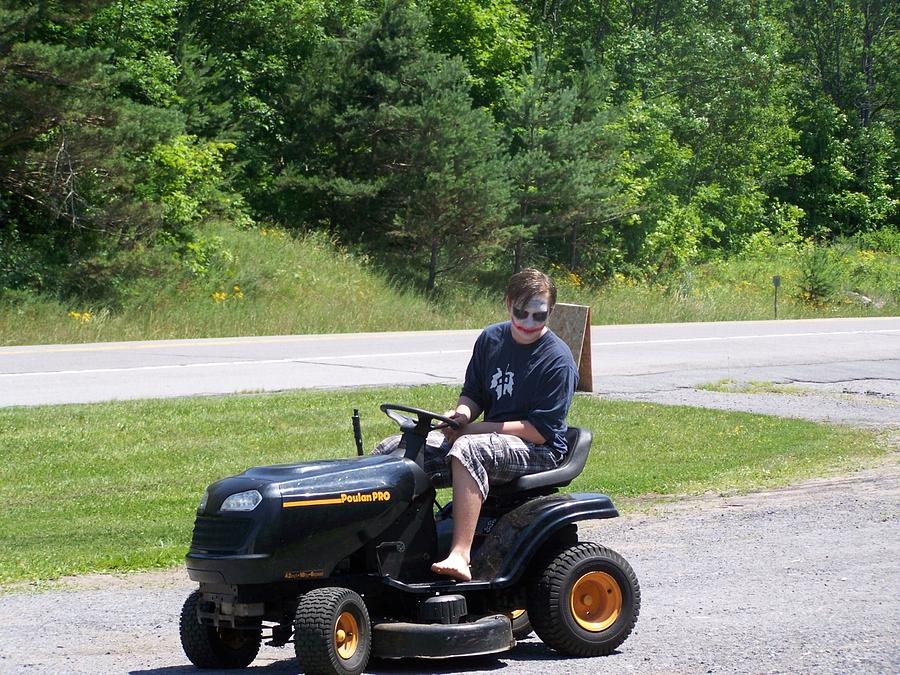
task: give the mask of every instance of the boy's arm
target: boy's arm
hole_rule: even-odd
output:
[[[545,444],[547,440],[536,428],[532,423],[524,420],[517,421],[495,422],[480,422],[466,425],[462,431],[462,434],[477,434],[494,433],[511,435],[519,437],[526,441],[539,445]]]
[[[453,429],[447,426],[442,430],[445,436],[452,442],[457,438],[464,433],[469,433],[464,430],[470,426],[471,421],[479,416],[482,412],[480,407],[469,397],[462,395],[459,398],[455,409],[445,413],[445,416],[457,421],[461,424],[461,429]]]
[[[470,398],[462,394],[458,400],[455,410],[451,412],[450,417],[454,419],[458,419],[463,426],[468,425],[482,413],[481,408]]]

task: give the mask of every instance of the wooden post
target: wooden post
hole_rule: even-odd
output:
[[[591,307],[587,306],[561,303],[556,303],[548,321],[548,325],[571,349],[578,370],[579,380],[577,391],[593,392],[591,355]]]

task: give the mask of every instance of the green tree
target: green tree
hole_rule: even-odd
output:
[[[558,189],[564,179],[562,163],[556,138],[562,126],[569,123],[575,103],[573,91],[564,87],[558,76],[550,71],[543,56],[539,52],[534,55],[529,72],[523,70],[518,80],[507,87],[502,108],[502,116],[505,122],[509,156],[508,169],[513,185],[513,197],[515,206],[508,219],[507,235],[513,244],[513,268],[516,272],[523,268],[528,250],[533,249],[532,242],[542,229],[550,226],[558,199]]]
[[[430,44],[437,50],[452,56],[460,56],[465,62],[472,85],[474,100],[478,106],[491,107],[499,101],[503,88],[527,63],[533,49],[533,28],[520,4],[512,0],[429,0],[424,4],[432,17],[429,30]]]
[[[176,56],[181,37],[178,32],[179,17],[187,0],[143,0],[139,2],[117,0],[107,3],[87,20],[76,27],[81,42],[97,48],[111,50],[111,61],[118,73],[120,90],[132,100],[160,107],[178,105],[176,86],[180,72]]]
[[[611,244],[612,224],[637,208],[620,179],[624,151],[615,123],[619,113],[608,104],[608,81],[604,73],[586,57],[583,69],[566,78],[552,71],[543,55],[539,52],[534,55],[530,71],[522,73],[517,81],[507,88],[502,114],[506,122],[510,156],[509,169],[513,182],[516,207],[510,216],[508,234],[513,239],[514,269],[521,269],[527,248],[542,240],[553,259],[562,259],[572,270],[584,264],[592,268],[603,265]]]
[[[154,145],[182,130],[179,114],[151,108],[116,97],[116,81],[103,52],[32,42],[14,44],[0,59],[0,222],[5,236],[32,250],[52,268],[63,271],[104,246],[125,247],[139,237],[146,237],[159,224],[157,207],[142,200],[135,190],[145,172],[139,158],[149,153]],[[32,277],[31,283],[53,285],[43,273]],[[68,277],[77,281],[78,273]]]
[[[306,113],[291,106],[288,91],[300,70],[322,42],[332,36],[346,36],[372,16],[375,3],[358,0],[338,0],[330,3],[318,0],[189,0],[179,18],[180,31],[202,56],[200,63],[207,62],[214,68],[215,87],[202,86],[205,100],[216,106],[227,105],[231,113],[222,122],[221,139],[237,143],[241,150],[232,157],[238,173],[236,185],[259,214],[269,214],[274,180],[282,168],[282,147],[289,139],[297,122],[289,115]]]
[[[493,246],[499,243],[498,231],[510,206],[509,187],[501,154],[498,131],[490,114],[485,110],[472,107],[465,70],[460,61],[438,58],[434,66],[423,73],[421,99],[408,109],[410,134],[408,164],[392,189],[397,191],[399,205],[392,234],[420,258],[427,254],[426,291],[433,292],[438,276],[474,264],[491,253]]]
[[[280,180],[280,198],[287,221],[296,213],[306,221],[326,222],[348,240],[364,243],[398,259],[413,253],[413,273],[426,269],[422,282],[430,292],[440,274],[485,255],[495,238],[492,234],[506,213],[508,188],[499,154],[498,136],[489,112],[472,106],[466,69],[460,61],[432,51],[427,42],[428,17],[405,2],[388,2],[381,16],[348,41],[333,40],[325,44],[300,77],[293,104],[298,125],[284,149],[287,167]]]
[[[168,77],[137,79],[136,73],[148,73],[123,57],[139,54],[138,43],[165,42],[155,33],[147,37],[124,19],[120,36],[132,35],[122,53],[96,46],[108,42],[109,33],[96,28],[110,19],[111,4],[98,10],[94,3],[54,2],[0,12],[3,41],[0,50],[0,256],[0,284],[9,287],[29,286],[65,294],[73,293],[115,303],[116,288],[122,279],[139,271],[141,260],[128,252],[153,244],[158,232],[190,237],[187,227],[214,207],[227,212],[235,203],[222,189],[223,179],[218,172],[222,152],[232,146],[185,137],[185,117],[175,108],[159,106],[178,102]],[[171,3],[152,2],[133,15],[157,28],[172,20]]]
[[[896,170],[898,155],[898,130],[897,107],[900,64],[900,38],[897,4],[877,0],[795,0],[785,11],[785,21],[793,28],[786,60],[799,70],[799,81],[796,91],[797,125],[805,155],[811,159],[813,169],[792,187],[797,202],[807,214],[803,224],[805,234],[817,236],[851,234],[876,229],[892,222],[897,213]]]

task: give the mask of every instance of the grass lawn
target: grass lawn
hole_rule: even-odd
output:
[[[387,400],[443,411],[455,401],[457,388],[433,387],[297,393],[6,409],[0,410],[0,498],[5,506],[0,520],[0,584],[97,571],[123,571],[179,565],[189,542],[195,509],[207,483],[256,465],[355,455],[349,418],[354,406],[361,411],[366,448],[397,429],[376,407]],[[569,490],[605,492],[614,498],[741,490],[778,485],[806,477],[864,465],[885,452],[874,433],[764,416],[638,403],[612,402],[578,395],[569,422],[595,431],[589,465]]]

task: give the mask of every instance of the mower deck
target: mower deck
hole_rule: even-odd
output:
[[[373,656],[385,658],[442,658],[456,656],[474,656],[502,652],[511,649],[516,643],[513,637],[509,618],[504,615],[493,615],[468,623],[449,624],[393,623],[382,623],[373,626]]]

